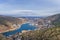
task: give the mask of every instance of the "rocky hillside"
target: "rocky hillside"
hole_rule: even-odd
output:
[[[6,21],[10,22],[11,23],[16,23],[14,24],[18,23],[17,24],[21,22],[23,20],[18,19],[18,18],[6,16],[1,16],[0,14],[0,20],[1,22]]]
[[[56,26],[60,26],[60,14],[55,14],[57,15],[53,15],[46,18],[47,20],[51,20],[52,21],[52,25],[53,24]]]
[[[60,40],[60,27],[53,27],[55,28],[50,28],[46,30],[41,31],[43,30],[40,30],[32,31],[25,33],[22,34],[22,40]]]

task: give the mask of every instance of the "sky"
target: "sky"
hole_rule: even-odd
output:
[[[5,15],[18,16],[46,16],[53,15],[59,13],[60,13],[60,0],[0,0],[0,15]]]

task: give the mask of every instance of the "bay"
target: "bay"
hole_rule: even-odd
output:
[[[32,30],[36,29],[36,27],[32,25],[29,25],[29,23],[25,23],[27,24],[22,24],[20,28],[16,30],[3,33],[4,36],[8,36],[13,35],[19,32],[22,32],[24,30]]]

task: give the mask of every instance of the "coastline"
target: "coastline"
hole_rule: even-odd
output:
[[[11,29],[1,32],[0,33],[4,33],[7,32],[16,30],[20,28],[22,24],[28,23],[26,22],[23,23],[19,25],[19,26],[12,29]]]
[[[16,27],[12,29],[11,29],[1,32],[0,33],[2,33],[12,31],[16,30],[20,28],[22,24],[20,25],[18,26],[20,27]]]

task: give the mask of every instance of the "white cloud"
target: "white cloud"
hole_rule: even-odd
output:
[[[6,11],[0,11],[0,13],[5,14],[16,14],[26,12],[32,12],[32,10],[10,10]]]
[[[49,10],[16,10],[4,11],[0,11],[1,14],[3,15],[7,14],[5,15],[14,15],[17,16],[15,15],[27,16],[42,16],[51,15],[59,12],[54,12],[57,10],[51,10],[47,9]]]
[[[32,12],[32,10],[13,10],[10,12],[14,13],[25,12]]]
[[[51,2],[59,6],[59,7],[58,9],[58,7],[54,8],[50,7],[50,9],[47,8],[49,7],[45,8],[45,6],[43,10],[39,9],[40,10],[22,10],[19,8],[20,9],[15,9],[19,6],[16,6],[15,4],[16,8],[13,9],[14,5],[9,5],[10,4],[4,3],[6,4],[0,4],[0,9],[3,9],[1,10],[0,10],[0,14],[2,14],[6,15],[4,14],[13,15],[18,14],[16,15],[20,14],[18,15],[24,15],[31,16],[29,15],[34,16],[38,16],[51,15],[57,13],[58,13],[58,12],[60,9],[60,8],[59,4],[60,6],[60,0],[45,0]],[[9,1],[13,1],[15,0],[11,0]],[[22,6],[22,8],[23,8],[23,7]],[[10,9],[11,9],[11,10],[10,11]]]

